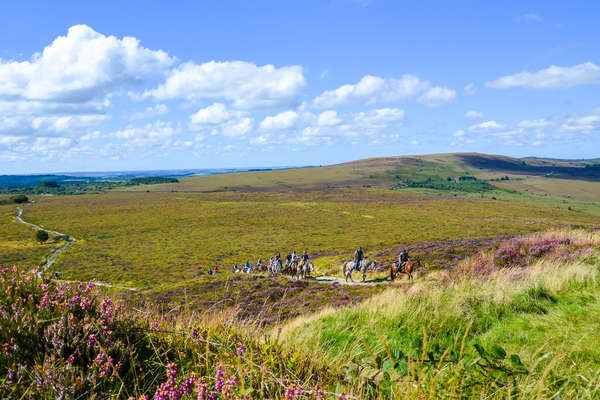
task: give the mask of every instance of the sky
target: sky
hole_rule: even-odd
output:
[[[378,0],[260,1],[97,1],[25,1],[4,3],[0,15],[0,174],[52,172],[324,165],[370,157],[455,152],[478,152],[522,157],[600,158],[600,1],[382,1]]]

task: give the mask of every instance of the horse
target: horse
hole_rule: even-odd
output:
[[[295,261],[291,261],[289,267],[289,273],[292,278],[297,277],[299,280],[300,276],[300,272],[298,267],[299,265],[298,261],[297,260]]]
[[[272,275],[276,275],[282,272],[282,264],[280,260],[272,260],[274,261],[270,263],[268,267],[268,272]]]
[[[314,270],[314,264],[311,262],[307,261],[305,262],[301,262],[298,266],[298,276],[305,278],[311,274]]]
[[[363,283],[366,279],[366,272],[368,268],[376,268],[376,262],[367,260],[368,259],[364,259],[360,261],[360,263],[357,268],[354,261],[349,261],[344,263],[343,269],[343,273],[347,282],[349,277],[352,282],[354,282],[352,277],[352,273],[355,269],[363,273]]]
[[[421,264],[419,260],[414,261],[410,260],[404,263],[404,267],[400,268],[398,261],[394,262],[390,268],[390,281],[394,280],[398,273],[407,274],[409,281],[414,280],[413,273],[417,268],[421,268]]]

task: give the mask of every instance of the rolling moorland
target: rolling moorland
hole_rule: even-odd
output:
[[[598,332],[598,295],[600,203],[600,166],[597,160],[518,159],[477,154],[448,154],[363,160],[334,166],[189,177],[165,184],[118,187],[101,194],[30,196],[34,203],[23,205],[25,220],[77,237],[77,243],[60,256],[45,276],[58,270],[62,283],[45,285],[19,269],[3,271],[3,311],[13,306],[17,290],[25,300],[20,317],[38,322],[25,328],[9,314],[1,317],[12,321],[0,341],[20,350],[6,350],[1,394],[14,398],[27,397],[28,379],[40,375],[39,397],[52,397],[58,388],[77,395],[121,398],[151,396],[164,385],[198,395],[202,385],[222,398],[332,397],[389,398],[489,397],[494,398],[594,398],[598,396],[600,355],[593,344]],[[36,268],[65,241],[52,237],[43,245],[34,241],[35,231],[14,220],[14,204],[1,204],[0,264],[4,267]],[[292,249],[309,251],[321,280],[293,281],[284,276],[232,274],[231,266]],[[45,354],[25,367],[22,363],[31,343],[12,343],[17,332],[53,332],[59,329],[54,320],[89,328],[70,338],[65,330],[53,334],[68,343],[59,348],[50,342],[41,345]],[[369,272],[369,285],[346,285],[339,281],[342,261],[348,260],[358,244],[366,249],[367,257],[379,261],[378,271]],[[424,264],[414,283],[387,281],[387,268],[402,246]],[[87,345],[93,330],[115,345]],[[94,279],[113,286],[92,289],[77,284]],[[53,367],[72,366],[72,373],[62,377],[52,376]],[[44,295],[54,299],[51,307],[30,307],[43,301]],[[226,376],[231,387],[226,391],[215,385]],[[221,273],[208,276],[207,267],[219,266]],[[116,303],[111,319],[101,316]],[[88,310],[81,310],[83,297],[89,298]],[[180,372],[172,380],[173,370],[172,361]],[[78,300],[69,304],[66,293]],[[133,342],[139,351],[128,351]]]

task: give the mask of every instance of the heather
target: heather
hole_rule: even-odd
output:
[[[217,321],[200,320],[189,314],[125,309],[109,297],[98,296],[93,283],[74,285],[37,280],[35,270],[27,272],[16,267],[0,270],[0,336],[0,397],[17,399],[26,398],[68,399],[85,398],[137,398],[172,399],[188,398],[211,399],[265,398],[284,397],[288,393],[305,398],[317,396],[332,384],[333,376],[327,368],[318,367],[308,359],[283,352],[277,341],[258,341],[256,336],[248,334],[250,329],[223,325]]]

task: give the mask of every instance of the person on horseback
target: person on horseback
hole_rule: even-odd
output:
[[[355,262],[354,269],[359,269],[360,263],[363,259],[364,258],[364,254],[361,246],[360,245],[354,253],[354,258]]]
[[[290,250],[286,256],[286,263],[285,265],[286,267],[291,265],[292,255]]]
[[[301,258],[304,263],[306,263],[308,261],[309,257],[306,250],[304,250],[302,255]]]
[[[409,258],[408,252],[406,248],[403,248],[399,254],[398,257],[399,267],[403,272],[406,262],[408,262]]]
[[[291,258],[291,263],[297,262],[298,258],[298,256],[295,250],[293,250]]]
[[[281,259],[281,257],[280,252],[276,252],[278,253],[275,255],[275,261],[280,261]]]
[[[250,260],[247,260],[244,266],[244,271],[245,273],[249,273],[251,271],[251,267],[249,261]]]

